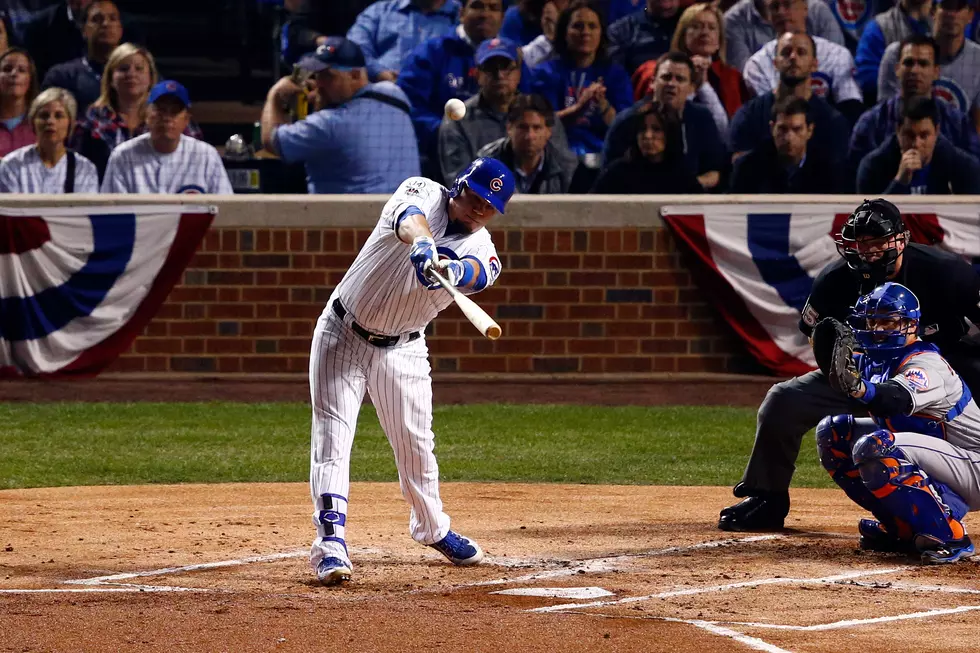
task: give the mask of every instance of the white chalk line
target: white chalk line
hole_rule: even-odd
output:
[[[980,610],[980,606],[959,606],[954,608],[947,608],[895,615],[864,619],[854,619],[822,624],[803,626],[746,622],[727,622],[733,625],[764,629],[813,632],[875,624],[914,619],[920,619]]]
[[[965,588],[952,586],[930,585],[898,582],[886,583],[886,584],[870,582],[849,581],[845,584],[859,587],[880,590],[890,590],[931,593],[974,594],[980,594],[980,589]]]
[[[584,603],[561,604],[531,609],[527,611],[540,613],[556,612],[614,605],[622,605],[658,599],[727,591],[747,587],[782,584],[800,584],[829,583],[872,575],[878,575],[897,572],[909,569],[911,567],[897,567],[893,568],[858,570],[821,578],[810,579],[804,578],[767,578],[757,579],[728,584],[671,590],[643,596],[627,597],[622,599]]]

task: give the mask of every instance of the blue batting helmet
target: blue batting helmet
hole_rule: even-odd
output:
[[[503,163],[496,159],[488,157],[483,157],[475,160],[457,176],[450,190],[450,197],[457,197],[462,191],[464,186],[468,187],[471,191],[488,202],[501,214],[505,213],[505,208],[515,189],[515,183],[512,173]]]
[[[889,358],[906,346],[908,336],[917,333],[921,312],[919,300],[907,287],[897,283],[887,282],[858,299],[851,317],[851,322],[856,338],[867,355],[874,360],[881,360]],[[879,329],[876,320],[900,319],[898,328],[886,329]]]

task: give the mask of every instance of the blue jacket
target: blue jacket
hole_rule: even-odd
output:
[[[643,10],[626,16],[610,25],[608,32],[609,54],[613,61],[623,66],[630,75],[643,63],[655,59],[670,50],[670,43],[679,19],[679,13],[672,17],[663,19],[651,18]]]
[[[900,110],[900,98],[895,97],[878,104],[861,115],[851,135],[848,157],[850,171],[856,171],[862,159],[869,153],[884,143],[897,129]],[[940,117],[939,132],[959,148],[971,154],[980,162],[980,141],[971,118],[949,103],[943,102],[936,102]]]
[[[885,50],[889,44],[880,26],[877,21],[872,20],[865,26],[860,38],[855,55],[856,69],[855,77],[866,99],[876,97],[877,93],[878,73]],[[914,21],[908,18],[908,24],[912,31],[917,34],[928,35],[931,31],[932,27],[929,21]]]
[[[527,22],[519,11],[518,6],[512,6],[506,10],[498,36],[502,38],[507,38],[521,45],[525,45],[531,42],[533,39],[542,34],[540,23]]]
[[[437,148],[437,133],[443,117],[445,104],[449,99],[458,98],[464,101],[479,92],[474,58],[475,48],[457,32],[429,39],[415,48],[403,66],[398,79],[398,85],[408,97],[412,107],[411,116],[423,157],[435,157]],[[523,66],[520,91],[526,93],[530,90],[529,71]]]
[[[884,194],[980,194],[980,164],[970,155],[960,150],[941,135],[937,138],[931,162],[909,185],[895,180],[902,154],[898,144],[897,135],[893,133],[882,145],[864,157],[859,166],[857,180],[857,193]]]
[[[730,124],[730,143],[733,152],[742,152],[755,149],[771,138],[770,125],[772,108],[775,103],[775,93],[769,92],[754,98],[738,109]],[[846,119],[824,99],[814,95],[809,100],[810,114],[814,124],[814,133],[808,148],[822,150],[823,158],[835,162],[843,161],[846,157],[850,127]]]
[[[556,112],[574,105],[580,92],[602,77],[606,88],[606,98],[618,113],[629,108],[632,104],[633,92],[629,77],[620,65],[610,62],[597,62],[587,68],[573,68],[566,60],[554,59],[535,67],[532,92],[540,94],[548,100]],[[601,152],[608,127],[602,117],[597,104],[594,100],[585,110],[576,116],[566,118],[564,124],[570,148],[578,154]]]

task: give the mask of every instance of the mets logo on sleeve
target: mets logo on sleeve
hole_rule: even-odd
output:
[[[869,17],[871,8],[870,4],[864,0],[838,0],[832,5],[835,12],[843,26],[848,29],[852,29],[856,27]]]
[[[924,391],[929,388],[929,379],[925,370],[917,367],[907,369],[902,374],[911,388],[918,392]]]
[[[934,81],[933,92],[934,98],[942,101],[965,113],[970,109],[963,89],[951,78],[944,77]]]

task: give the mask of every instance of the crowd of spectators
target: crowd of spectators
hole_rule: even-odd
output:
[[[272,85],[262,110],[259,147],[285,162],[304,165],[309,193],[388,193],[407,176],[421,174],[448,184],[476,156],[495,156],[513,170],[521,193],[974,193],[980,185],[980,48],[976,0],[865,0],[847,6],[828,0],[745,0],[695,3],[680,0],[282,0],[288,19],[277,35],[281,61],[297,70]],[[153,56],[127,27],[126,17],[112,0],[53,0],[29,17],[0,16],[0,191],[55,192],[91,190],[93,179],[104,192],[164,192],[204,188],[230,192],[227,176],[213,168],[218,155],[191,118],[190,96],[177,80],[162,80]],[[462,99],[466,116],[455,121],[443,114],[447,100]],[[174,173],[150,175],[153,164],[160,170],[196,168],[199,184]],[[294,115],[298,97],[309,97],[310,115]],[[120,171],[138,158],[146,174]]]

